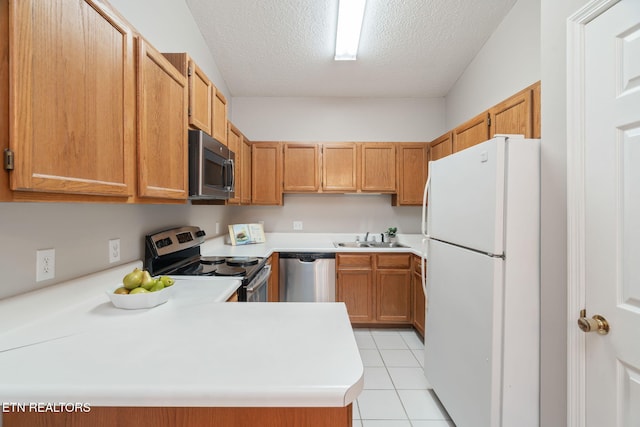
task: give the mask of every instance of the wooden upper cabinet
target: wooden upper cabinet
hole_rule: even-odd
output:
[[[397,160],[398,178],[397,182],[398,186],[397,193],[393,198],[393,205],[421,205],[425,183],[426,183],[428,170],[428,153],[429,145],[426,143],[402,143],[397,145]]]
[[[430,146],[429,159],[430,161],[434,161],[452,154],[453,152],[453,132],[448,132],[431,142]]]
[[[396,144],[390,143],[363,143],[361,149],[361,157],[362,161],[361,170],[361,190],[373,192],[396,192]]]
[[[332,143],[330,144],[323,144],[322,149],[322,190],[328,192],[356,192],[358,189],[358,147],[356,143]]]
[[[531,86],[532,96],[532,115],[533,119],[532,130],[532,137],[537,139],[541,138],[541,82],[539,81]]]
[[[96,195],[126,202],[135,192],[134,162],[135,158],[135,79],[133,34],[129,27],[100,2],[84,1],[57,2],[55,7],[39,0],[13,0],[0,5],[1,56],[0,83],[11,89],[9,103],[0,102],[1,112],[8,120],[8,141],[0,141],[14,153],[15,166],[8,179],[12,194],[5,188],[1,194],[13,199],[20,199],[20,194],[53,193],[69,195],[69,200],[94,200],[89,198],[72,198],[78,195]]]
[[[276,142],[254,142],[252,145],[252,180],[251,203],[257,205],[282,205],[282,147],[280,143]]]
[[[284,163],[283,167],[284,181],[283,190],[286,192],[317,192],[320,188],[320,169],[319,144],[283,143],[283,149]]]
[[[228,122],[227,139],[228,147],[235,155],[235,162],[234,166],[235,172],[234,176],[235,180],[235,193],[234,197],[227,200],[227,204],[241,204],[241,197],[242,187],[241,183],[244,178],[243,176],[242,163],[242,133],[230,122]]]
[[[189,94],[188,115],[190,127],[201,130],[210,135],[212,134],[212,103],[213,85],[207,76],[193,60],[185,53],[162,53],[184,76],[188,78],[188,88]]]
[[[187,79],[160,53],[142,39],[138,39],[138,155],[138,194],[142,197],[186,200],[188,196],[188,160]]]
[[[457,152],[470,147],[476,145],[489,139],[489,121],[488,112],[484,112],[479,115],[457,127],[453,131],[453,152]]]
[[[227,101],[223,94],[214,87],[213,91],[212,124],[213,128],[212,132],[212,136],[222,144],[227,145]]]
[[[240,155],[242,159],[240,167],[241,171],[241,177],[239,186],[241,187],[240,195],[241,199],[241,204],[246,205],[251,204],[252,198],[252,162],[251,143],[243,134],[241,142],[241,153],[236,153],[236,156]]]
[[[500,134],[511,134],[524,135],[525,138],[532,138],[533,132],[532,91],[529,88],[509,98],[493,107],[489,110],[490,124],[490,137]]]

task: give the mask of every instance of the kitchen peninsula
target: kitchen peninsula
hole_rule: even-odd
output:
[[[0,301],[0,400],[4,403],[27,403],[23,412],[19,405],[3,407],[3,427],[76,425],[165,426],[235,426],[258,425],[275,426],[351,426],[352,404],[363,388],[363,367],[344,304],[338,303],[313,304],[295,303],[253,304],[223,303],[240,283],[232,279],[183,283],[177,280],[172,298],[165,304],[145,310],[119,310],[111,304],[105,292],[115,288],[125,273],[142,264],[136,262],[42,290]],[[29,403],[72,404],[90,411],[30,412]]]

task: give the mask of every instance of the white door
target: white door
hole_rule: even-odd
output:
[[[611,330],[605,336],[590,331],[577,339],[576,361],[585,369],[573,371],[578,378],[570,387],[570,405],[579,400],[577,414],[571,425],[631,427],[640,426],[640,0],[605,1],[590,2],[582,19],[583,34],[577,37],[585,43],[582,51],[584,76],[584,118],[573,136],[580,141],[580,129],[584,129],[583,149],[584,185],[581,189],[577,174],[569,190],[570,228],[572,223],[571,211],[580,212],[579,205],[583,202],[584,239],[570,235],[570,267],[577,279],[584,306],[572,308],[576,316],[581,307],[586,309],[587,319],[599,314],[608,321]],[[582,383],[584,394],[576,385]],[[569,171],[581,169],[579,165]]]

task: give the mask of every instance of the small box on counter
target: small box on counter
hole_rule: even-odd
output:
[[[232,245],[240,245],[260,243],[264,243],[265,241],[264,229],[262,224],[233,224],[229,226],[229,232],[230,240]]]

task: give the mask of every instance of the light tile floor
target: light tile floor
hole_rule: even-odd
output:
[[[353,427],[456,427],[433,393],[423,373],[424,343],[412,329],[373,329],[355,328],[354,333],[364,365],[364,389],[353,406]]]

